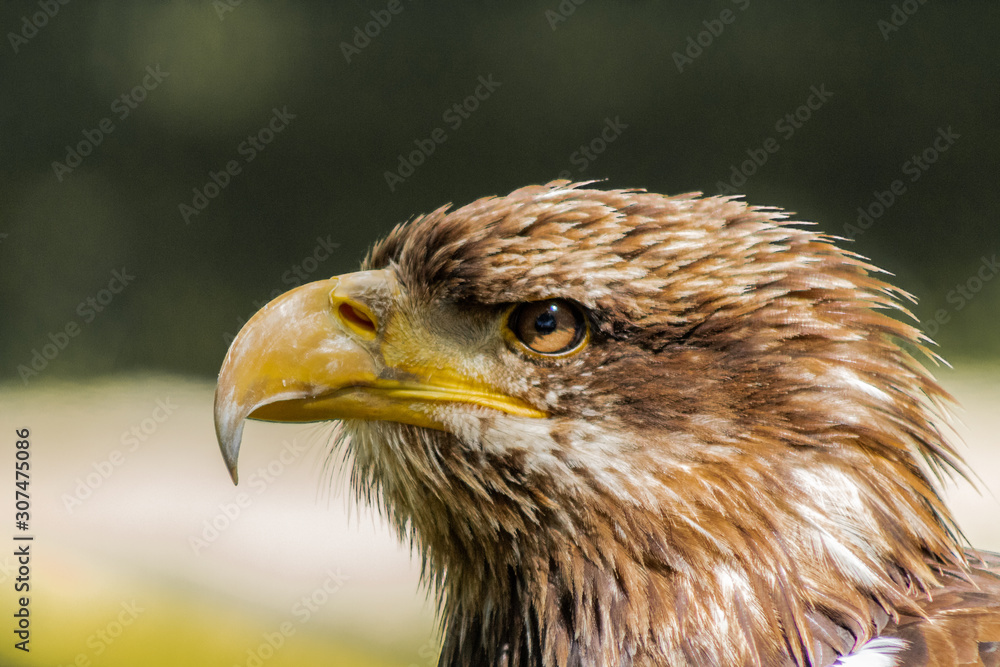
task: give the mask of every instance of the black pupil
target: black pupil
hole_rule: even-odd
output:
[[[539,314],[535,322],[535,329],[540,334],[545,335],[553,333],[557,327],[557,322],[555,312],[557,306],[551,305],[547,310]]]

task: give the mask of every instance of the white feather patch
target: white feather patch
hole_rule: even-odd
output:
[[[842,657],[831,667],[905,667],[899,664],[897,654],[906,647],[906,642],[900,639],[881,637],[870,640],[857,650],[848,655]]]

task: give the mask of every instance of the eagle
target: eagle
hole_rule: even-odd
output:
[[[751,206],[737,196],[665,195],[558,180],[452,208],[448,205],[396,227],[370,250],[359,271],[300,286],[274,299],[251,318],[233,341],[219,374],[214,406],[217,438],[234,482],[245,419],[285,422],[339,421],[332,446],[349,451],[352,487],[360,498],[381,508],[397,531],[422,557],[424,581],[437,597],[443,633],[440,667],[887,666],[1000,665],[1000,556],[970,548],[937,490],[944,478],[968,472],[940,426],[951,400],[913,355],[936,357],[903,303],[910,296],[881,279],[877,267],[776,207]]]

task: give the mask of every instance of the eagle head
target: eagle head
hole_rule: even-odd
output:
[[[335,444],[349,448],[358,495],[383,505],[395,528],[423,555],[425,575],[439,594],[445,636],[440,665],[534,666],[635,665],[829,665],[912,618],[927,616],[916,600],[969,570],[956,530],[928,475],[958,464],[934,421],[945,394],[909,355],[927,339],[900,318],[902,293],[884,282],[866,261],[773,208],[750,206],[734,197],[666,196],[634,190],[601,190],[559,180],[425,215],[397,227],[371,250],[360,271],[298,287],[269,303],[248,322],[231,346],[220,373],[215,406],[218,439],[234,480],[244,419],[293,422],[341,420]]]

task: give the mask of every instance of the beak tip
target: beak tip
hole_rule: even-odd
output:
[[[234,419],[224,411],[219,410],[220,403],[216,402],[216,434],[221,453],[227,469],[234,485],[238,485],[238,460],[243,430],[244,415],[237,415]]]

